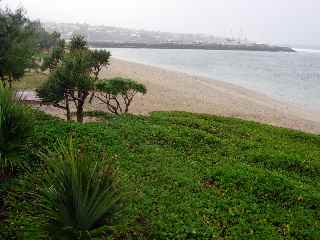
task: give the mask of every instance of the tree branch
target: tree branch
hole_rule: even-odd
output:
[[[58,103],[53,103],[53,106],[60,109],[66,110],[67,108],[66,107],[61,105]]]

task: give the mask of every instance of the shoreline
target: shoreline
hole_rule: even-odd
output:
[[[137,96],[133,102],[130,111],[131,113],[140,114],[147,114],[154,111],[184,111],[198,113],[203,113],[231,117],[236,117],[247,120],[251,120],[276,126],[290,128],[315,133],[320,133],[320,112],[307,111],[298,106],[281,102],[265,95],[253,91],[230,83],[192,75],[134,62],[112,58],[111,64],[107,70],[102,71],[100,78],[111,78],[117,76],[131,78],[146,85],[148,91],[145,96]],[[96,110],[103,110],[103,104],[95,103]]]
[[[246,51],[279,52],[295,52],[295,50],[289,47],[285,47],[269,45],[265,44],[239,44],[239,45],[211,43],[209,44],[190,44],[168,43],[133,43],[129,42],[123,43],[112,42],[96,41],[89,42],[90,47],[97,48],[127,48],[150,49],[182,49],[205,50],[223,50]]]

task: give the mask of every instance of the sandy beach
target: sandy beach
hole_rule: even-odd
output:
[[[111,64],[109,68],[101,73],[101,78],[109,78],[117,76],[132,78],[146,85],[148,92],[145,96],[138,96],[132,105],[131,112],[138,114],[146,114],[153,111],[185,111],[199,113],[204,113],[234,117],[266,123],[282,127],[292,128],[309,132],[320,133],[320,113],[310,112],[303,109],[297,106],[284,103],[275,100],[265,95],[224,82],[167,70],[160,68],[126,61],[112,58]],[[95,107],[100,110],[104,110],[104,105],[97,103]]]
[[[275,100],[265,95],[225,82],[191,75],[142,64],[112,58],[110,66],[101,72],[100,78],[110,78],[118,76],[134,79],[146,85],[148,91],[146,95],[137,95],[130,108],[130,113],[147,115],[148,113],[156,111],[184,111],[196,113],[204,113],[230,117],[234,117],[269,124],[276,126],[295,129],[313,133],[320,133],[320,113],[307,111],[300,107]],[[65,112],[52,106],[42,105],[39,109],[65,119]],[[86,104],[86,111],[98,110],[101,111],[106,111],[106,106],[96,100],[91,104]],[[97,121],[99,119],[89,118],[84,121]]]

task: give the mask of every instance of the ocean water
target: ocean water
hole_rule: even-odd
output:
[[[320,111],[320,51],[314,50],[297,49],[297,53],[285,53],[238,51],[187,50],[157,49],[116,49],[110,49],[113,56],[117,58],[140,63],[156,66],[168,69],[206,77],[227,82],[253,90],[257,92],[265,94],[275,99],[285,102],[296,104],[309,110],[313,110]]]

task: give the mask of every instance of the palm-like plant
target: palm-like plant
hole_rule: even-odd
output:
[[[95,154],[86,154],[78,150],[75,146],[71,137],[66,143],[58,141],[53,150],[45,154],[41,154],[47,165],[47,172],[45,177],[44,186],[41,192],[44,208],[49,218],[51,227],[53,227],[55,232],[59,232],[68,239],[90,239],[90,235],[105,233],[109,231],[114,219],[118,216],[122,208],[122,198],[116,185],[114,171],[106,160],[98,158]],[[61,235],[57,238],[61,239]]]
[[[25,138],[30,132],[32,127],[31,116],[28,109],[21,102],[21,97],[17,96],[15,92],[8,88],[4,87],[4,86],[0,81],[0,176],[5,177],[6,175],[10,175],[18,163],[12,161],[10,155],[17,151],[18,148],[22,145]]]

